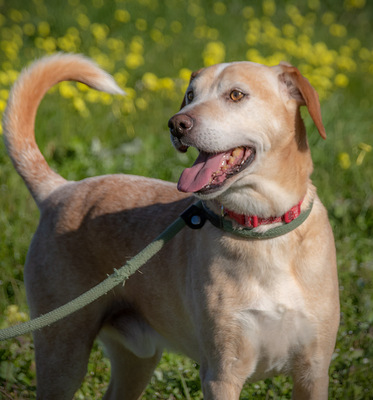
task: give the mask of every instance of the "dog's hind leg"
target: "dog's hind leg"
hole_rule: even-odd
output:
[[[154,331],[147,325],[126,317],[121,319],[114,329],[112,324],[104,328],[100,334],[100,339],[104,345],[106,353],[110,359],[111,365],[111,378],[109,387],[104,399],[107,400],[117,400],[121,399],[132,400],[140,399],[142,394],[152,375],[154,370],[160,359],[162,354],[161,348],[155,346],[157,340],[153,336]]]
[[[152,358],[140,359],[129,351],[122,348],[119,352],[115,354],[111,352],[110,361],[111,359],[112,370],[110,384],[104,398],[106,400],[120,400],[118,399],[135,400],[140,399],[142,394],[150,380],[154,370],[160,359],[162,352],[156,353]],[[114,352],[117,350],[114,346],[111,350]]]
[[[37,387],[37,399],[71,400],[83,381],[87,370],[87,366],[92,346],[99,327],[98,325],[95,333],[91,326],[88,330],[87,321],[85,318],[80,319],[75,317],[73,323],[67,318],[49,327],[39,331],[34,334],[35,355],[36,359]]]

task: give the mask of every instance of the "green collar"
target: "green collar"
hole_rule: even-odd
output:
[[[223,217],[216,214],[209,209],[202,201],[198,201],[192,208],[194,211],[189,212],[188,219],[190,223],[187,222],[188,226],[197,229],[202,227],[206,218],[216,227],[225,231],[226,232],[242,238],[260,239],[268,239],[277,237],[286,234],[300,226],[308,217],[312,209],[313,201],[311,203],[308,209],[303,212],[296,218],[290,222],[267,230],[263,232],[259,232],[255,231],[251,228],[242,227],[238,228],[234,227],[231,221],[228,220]],[[202,220],[197,224],[193,223],[193,218],[196,219],[196,217]]]

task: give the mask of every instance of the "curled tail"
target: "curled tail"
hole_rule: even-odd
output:
[[[113,94],[125,94],[122,90],[118,87],[113,78],[90,60],[79,55],[65,54],[56,54],[37,61],[23,71],[11,90],[8,103],[3,119],[3,127],[5,143],[10,157],[18,173],[22,177],[38,206],[55,189],[67,181],[51,169],[41,153],[35,141],[34,126],[37,109],[43,97],[52,86],[62,81],[71,80],[81,82],[95,89]]]

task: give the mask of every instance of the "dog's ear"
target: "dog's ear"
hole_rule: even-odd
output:
[[[285,85],[288,95],[297,101],[299,105],[306,105],[310,115],[314,122],[322,138],[326,140],[326,133],[322,121],[320,104],[318,95],[316,91],[309,82],[300,72],[297,68],[285,62],[281,62],[279,66],[282,71],[279,76],[280,82]]]
[[[189,86],[190,84],[193,80],[204,68],[202,68],[196,71],[192,72],[189,82]],[[186,105],[185,96],[184,94],[183,100],[181,105],[180,110]]]

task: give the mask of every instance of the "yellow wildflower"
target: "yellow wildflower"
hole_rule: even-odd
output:
[[[179,33],[182,29],[182,24],[178,21],[173,21],[170,26],[173,33]]]
[[[87,92],[89,91],[89,87],[86,85],[80,82],[78,82],[77,81],[76,86],[78,90],[83,92]]]
[[[147,88],[148,90],[155,91],[158,87],[158,79],[156,75],[150,72],[148,72],[144,74],[142,78],[142,81],[146,89]]]
[[[295,29],[294,25],[289,24],[285,24],[282,28],[282,33],[283,31],[284,35],[290,38],[294,37],[296,32],[296,27]]]
[[[193,2],[189,2],[187,10],[189,14],[190,15],[194,17],[202,16],[204,13],[204,12],[203,8],[198,5],[197,4]]]
[[[115,67],[115,61],[105,53],[99,52],[93,56],[94,60],[103,68],[107,71],[113,71]]]
[[[360,149],[366,152],[371,152],[373,148],[372,145],[370,145],[366,143],[360,142],[358,146],[359,148]]]
[[[192,72],[190,69],[186,68],[182,68],[179,72],[179,77],[184,80],[184,81],[189,83],[189,82]]]
[[[258,43],[259,37],[259,35],[252,32],[252,31],[248,31],[245,38],[246,43],[250,46],[254,46]]]
[[[363,163],[364,157],[365,159],[366,154],[372,151],[372,146],[368,144],[360,142],[358,146],[360,150],[359,154],[356,161],[356,165],[359,166]]]
[[[10,19],[15,22],[18,23],[19,23],[23,20],[23,16],[21,12],[19,10],[15,9],[11,9],[9,13]]]
[[[55,38],[51,37],[47,37],[44,41],[42,46],[44,50],[48,53],[52,53],[55,52],[56,48],[56,42]]]
[[[335,14],[331,12],[325,12],[322,17],[322,21],[324,25],[331,25],[335,20]]]
[[[34,35],[36,30],[34,25],[31,23],[26,23],[23,27],[23,31],[25,35],[29,36],[33,36]]]
[[[128,72],[123,69],[120,70],[114,74],[114,78],[116,82],[117,82],[119,86],[123,87],[126,85],[128,78]]]
[[[1,99],[0,100],[0,113],[4,112],[4,111],[6,107],[7,102]]]
[[[49,35],[50,33],[50,26],[48,22],[44,21],[43,21],[38,24],[38,32],[40,36],[45,37]]]
[[[213,28],[208,28],[207,31],[207,38],[211,40],[217,40],[219,36],[219,31],[217,29]]]
[[[101,41],[105,40],[106,39],[109,32],[109,27],[107,26],[108,25],[95,23],[91,25],[91,31],[96,40]]]
[[[360,48],[361,47],[361,43],[359,39],[355,38],[352,38],[347,41],[347,44],[351,49],[356,50]]]
[[[338,157],[339,164],[342,169],[346,169],[350,168],[351,164],[351,162],[349,154],[345,152],[343,152],[339,154]]]
[[[130,45],[130,49],[132,53],[141,53],[141,55],[144,51],[143,43],[143,39],[141,37],[137,36],[133,37]]]
[[[205,48],[203,52],[203,57],[204,65],[207,66],[223,62],[225,57],[225,47],[223,43],[215,41],[216,42],[209,42]]]
[[[135,108],[134,101],[128,97],[127,96],[123,98],[122,107],[122,112],[126,114],[132,114],[136,111]]]
[[[7,73],[5,72],[0,71],[0,84],[4,86],[10,85],[9,84],[9,78]],[[1,90],[0,92],[0,98],[1,96]]]
[[[263,64],[265,64],[265,60],[264,57],[261,56],[259,52],[256,48],[252,48],[247,51],[246,56],[247,60],[258,63]]]
[[[318,10],[320,7],[320,0],[308,0],[308,7],[312,10]]]
[[[359,52],[359,56],[362,60],[366,61],[370,59],[371,55],[371,53],[369,49],[365,48],[361,48],[361,50]]]
[[[215,13],[215,14],[219,15],[223,15],[225,14],[227,9],[225,4],[223,2],[219,1],[215,3],[214,4],[213,9]]]
[[[64,36],[57,39],[57,41],[58,47],[62,50],[68,52],[77,52],[77,48],[74,42],[70,40],[70,38],[66,36]]]
[[[74,107],[79,113],[82,117],[88,117],[90,114],[83,99],[79,97],[74,97],[73,100],[73,105]]]
[[[145,31],[147,28],[147,21],[145,20],[146,19],[140,18],[136,20],[135,24],[136,28],[140,31]]]
[[[99,101],[100,97],[100,95],[98,91],[92,90],[88,90],[85,96],[85,98],[86,100],[91,103],[95,103]]]
[[[347,30],[345,26],[340,24],[333,23],[332,25],[331,23],[329,30],[332,35],[338,37],[345,37],[347,33]]]
[[[127,10],[121,9],[117,9],[114,14],[114,18],[118,21],[124,23],[125,23],[129,22],[131,18],[130,14]]]
[[[124,90],[125,91],[127,95],[123,98],[126,99],[135,99],[136,97],[136,91],[132,88],[128,87],[125,87]]]
[[[7,74],[9,78],[10,83],[12,83],[13,84],[17,79],[19,75],[19,72],[14,70],[10,68],[4,68],[7,70]]]
[[[125,59],[125,63],[127,67],[131,69],[135,69],[144,64],[144,59],[142,55],[136,53],[130,52]]]
[[[255,13],[254,9],[252,8],[253,7],[248,6],[244,7],[242,11],[242,15],[247,19],[249,19],[253,18],[253,17]]]
[[[341,74],[337,74],[334,81],[335,85],[338,87],[344,88],[345,87],[348,85],[349,81],[348,77],[344,74],[340,73]]]
[[[345,7],[347,10],[355,8],[360,8],[360,9],[365,7],[366,1],[367,0],[345,0]]]
[[[156,29],[152,29],[150,32],[150,36],[154,42],[158,43],[162,42],[163,38],[163,34],[160,30]]]
[[[343,56],[339,56],[338,58],[337,56],[336,62],[337,66],[342,70],[344,70],[348,72],[354,72],[357,68],[356,62],[350,57]]]
[[[99,91],[100,99],[102,104],[108,105],[112,104],[113,100],[113,96],[108,93],[100,92]]]
[[[274,1],[272,0],[263,0],[262,5],[264,15],[265,15],[270,17],[274,15],[276,11],[276,6]]]
[[[79,13],[76,18],[77,21],[81,28],[86,29],[90,26],[90,21],[87,15],[83,14],[84,13]]]
[[[72,98],[76,96],[77,96],[78,93],[76,87],[75,87],[69,82],[61,82],[59,85],[59,91],[62,97],[63,96],[65,98]]]
[[[141,110],[145,110],[146,109],[148,105],[147,101],[143,98],[138,98],[135,100],[135,104],[137,108]]]
[[[111,50],[116,51],[123,53],[124,49],[124,43],[122,40],[114,38],[109,38],[106,42],[107,47]]]
[[[175,85],[174,86],[174,81],[170,78],[168,77],[163,78],[159,79],[159,88],[171,91],[173,90]]]

